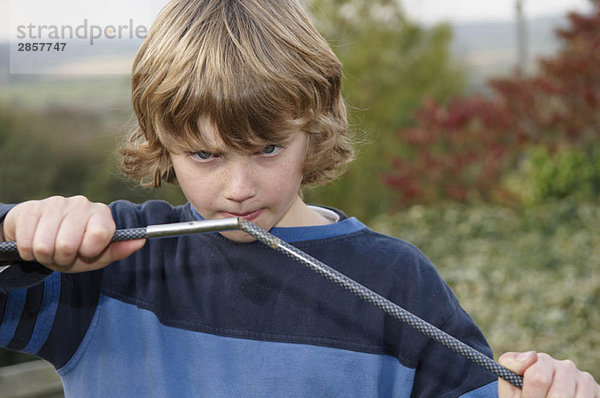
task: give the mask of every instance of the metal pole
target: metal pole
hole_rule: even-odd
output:
[[[527,37],[526,20],[524,16],[523,5],[523,0],[516,0],[515,9],[516,7],[516,29],[517,51],[517,59],[516,72],[518,76],[524,76],[527,72]]]
[[[239,229],[239,225],[238,218],[232,217],[228,218],[211,220],[202,220],[176,223],[152,225],[145,227],[122,229],[115,231],[112,240],[113,242],[137,239],[166,237],[207,232],[214,232]],[[18,253],[16,241],[7,241],[5,242],[0,242],[0,263],[4,264],[21,260]]]

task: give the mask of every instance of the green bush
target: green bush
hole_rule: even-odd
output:
[[[591,150],[589,154],[575,148],[566,148],[551,154],[547,148],[536,148],[531,152],[525,174],[525,182],[530,188],[530,202],[539,203],[554,199],[560,199],[572,196],[581,199],[595,199],[600,193],[599,187],[600,175],[600,155],[600,147],[595,150]]]
[[[541,205],[531,210],[517,210],[505,207],[452,205],[447,207],[427,208],[416,206],[390,217],[381,217],[373,223],[374,229],[410,241],[422,250],[438,268],[439,272],[452,288],[464,307],[482,329],[497,356],[506,351],[536,350],[548,353],[559,359],[571,358],[581,368],[600,378],[600,354],[597,349],[600,345],[600,271],[600,207],[595,203],[580,203],[563,201]]]
[[[102,112],[95,112],[66,108],[56,108],[39,111],[12,108],[0,103],[0,202],[11,203],[57,195],[68,196],[82,194],[93,200],[107,203],[119,199],[126,199],[139,202],[155,198],[167,199],[175,204],[184,202],[183,196],[176,187],[168,186],[161,190],[142,189],[135,182],[127,181],[118,169],[118,160],[116,155],[117,137],[121,132],[111,125],[122,125],[123,120],[106,120],[107,114]]]
[[[596,145],[585,150],[575,147],[560,147],[552,151],[547,147],[537,146],[527,151],[524,158],[517,169],[506,176],[502,185],[515,196],[524,205],[529,207],[569,198],[574,200],[595,201],[600,197],[600,146]]]

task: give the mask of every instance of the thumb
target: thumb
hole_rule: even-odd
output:
[[[97,257],[92,259],[86,259],[78,257],[73,265],[68,269],[60,269],[61,272],[83,272],[95,270],[102,268],[114,261],[120,260],[130,255],[144,246],[146,239],[134,239],[136,240],[119,241],[110,243],[108,247]]]
[[[537,362],[537,353],[534,351],[529,351],[527,352],[507,352],[499,357],[498,361],[501,365],[514,372],[522,376],[526,370],[535,363]],[[498,392],[499,398],[508,398],[521,397],[521,390],[506,381],[502,379],[499,379],[498,388]]]
[[[13,240],[14,240],[14,234],[15,236],[14,229],[15,229],[14,222],[7,215],[4,220],[0,221],[0,241]]]
[[[109,246],[108,251],[108,261],[110,262],[122,259],[129,256],[134,252],[142,248],[146,242],[146,239],[137,239],[133,240],[116,242],[112,242]]]

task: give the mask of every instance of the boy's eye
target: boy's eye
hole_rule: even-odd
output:
[[[262,149],[261,154],[266,155],[274,155],[280,151],[281,149],[281,147],[277,145],[267,145]]]
[[[198,151],[192,153],[192,157],[196,159],[201,161],[208,160],[216,156],[212,153],[207,151]]]

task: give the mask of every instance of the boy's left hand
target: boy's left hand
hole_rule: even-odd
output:
[[[521,390],[501,379],[499,381],[498,392],[500,398],[525,397],[529,398],[546,397],[563,397],[600,398],[600,387],[589,373],[580,371],[572,361],[559,361],[544,353],[538,353],[531,351],[521,353],[509,352],[502,355],[499,359],[499,363],[514,372],[523,376],[523,389]]]

